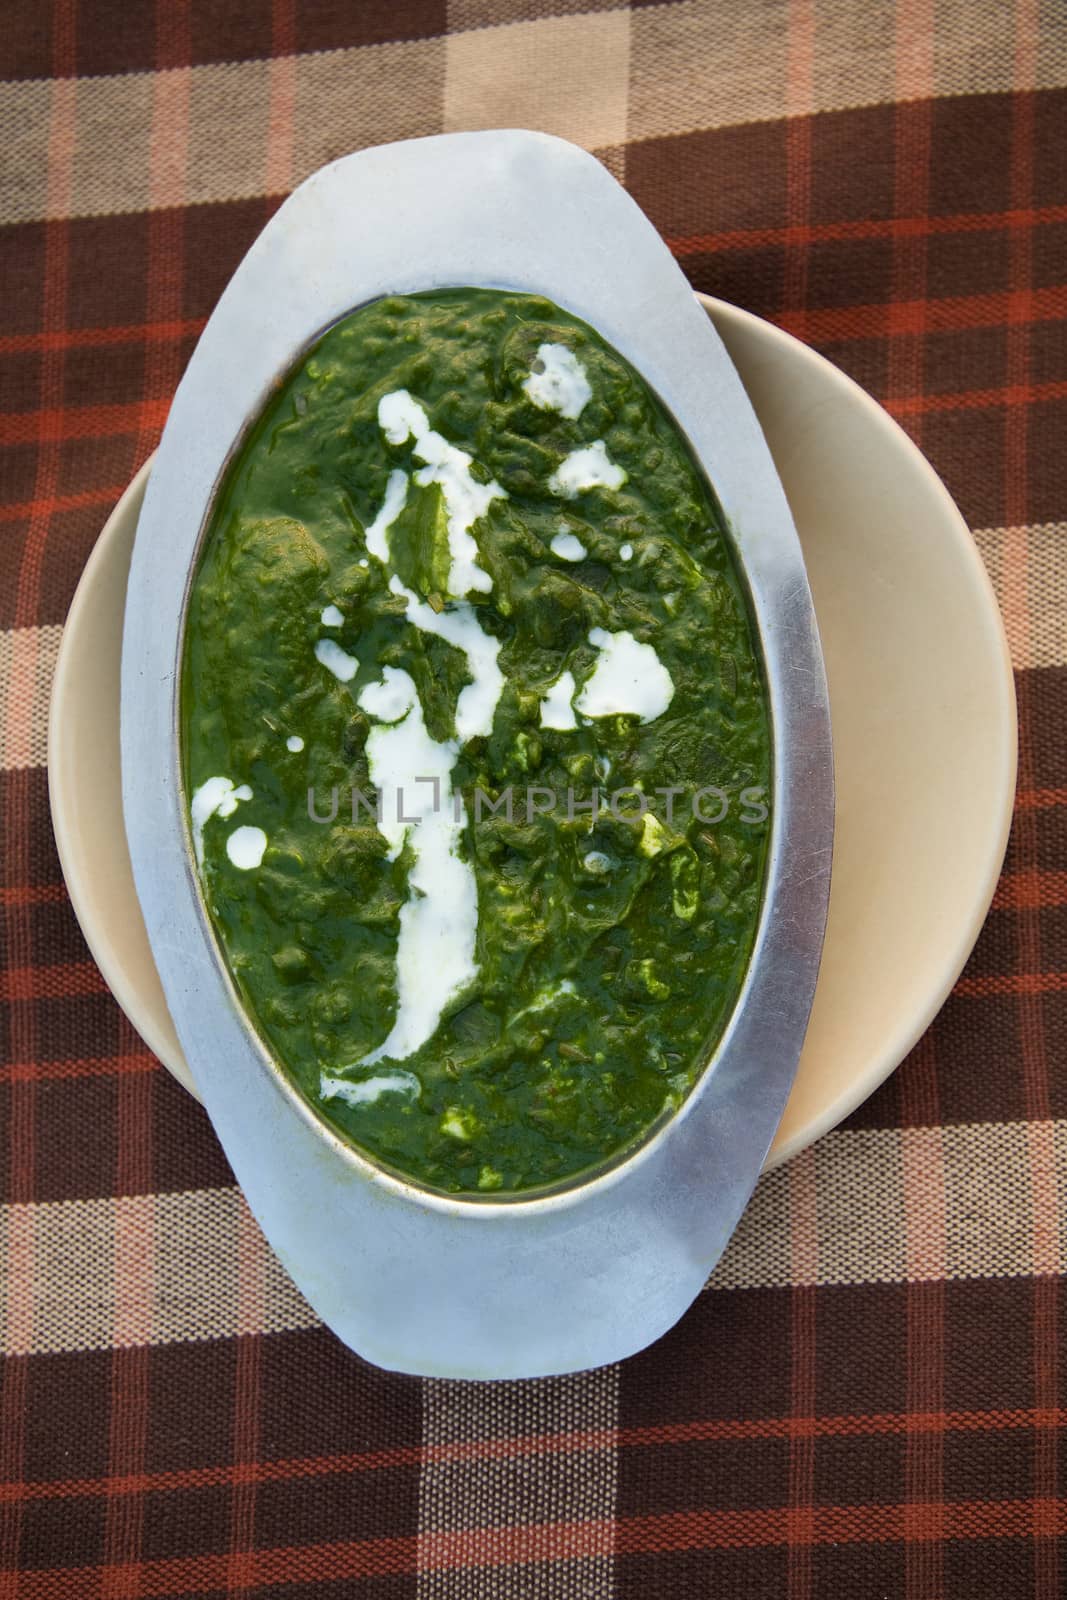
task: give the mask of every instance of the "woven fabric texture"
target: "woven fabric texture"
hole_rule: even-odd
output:
[[[1063,0],[524,0],[9,0],[0,24],[0,1600],[255,1600],[607,1600],[1058,1599],[1067,1593],[1067,1295],[1067,52]],[[290,188],[327,159],[388,139],[503,124],[555,131],[592,149],[654,220],[694,285],[786,328],[848,371],[902,423],[942,475],[972,529],[1004,611],[1017,679],[1022,759],[1014,829],[993,909],[959,986],[909,1060],[846,1124],[765,1179],[705,1294],[661,1343],[621,1366],[559,1380],[483,1386],[392,1377],[362,1364],[320,1325],[262,1241],[203,1112],[150,1055],[108,993],[74,921],[51,836],[45,764],[49,690],[67,606],[104,519],[158,437],[197,334],[242,254]]]

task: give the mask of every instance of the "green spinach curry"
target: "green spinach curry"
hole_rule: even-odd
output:
[[[752,625],[717,508],[676,427],[636,372],[586,325],[545,300],[512,292],[460,289],[379,300],[332,327],[275,392],[230,467],[207,531],[187,610],[182,689],[183,754],[190,823],[207,908],[239,994],[262,1039],[317,1113],[375,1161],[431,1189],[485,1195],[522,1191],[575,1177],[633,1146],[685,1099],[724,1028],[743,981],[757,924],[768,830],[769,742],[766,698]]]

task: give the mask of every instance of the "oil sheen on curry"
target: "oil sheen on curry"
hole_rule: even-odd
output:
[[[588,326],[543,299],[501,291],[462,289],[378,300],[331,328],[275,392],[232,463],[213,511],[187,608],[182,689],[183,758],[190,829],[207,908],[238,993],[265,1045],[317,1114],[375,1162],[425,1188],[490,1197],[572,1180],[626,1153],[681,1104],[706,1065],[744,982],[759,914],[768,830],[770,759],[766,696],[756,638],[719,511],[676,426],[638,374]]]

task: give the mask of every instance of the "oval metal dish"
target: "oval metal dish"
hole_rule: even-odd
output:
[[[137,891],[171,1014],[209,1113],[250,1205],[278,1256],[318,1314],[353,1349],[381,1367],[410,1373],[463,1378],[518,1378],[580,1370],[631,1355],[668,1330],[699,1292],[749,1198],[789,1093],[811,1006],[825,923],[833,830],[833,790],[826,682],[809,589],[791,514],[751,407],[723,346],[657,232],[604,168],[579,148],[542,134],[509,131],[445,136],[372,149],[340,160],[311,177],[282,207],[241,263],[204,331],[177,392],[141,513],[129,580],[123,642],[121,732],[124,813]],[[765,890],[755,950],[740,1000],[710,1064],[681,1110],[626,1161],[556,1194],[488,1202],[436,1196],[382,1172],[320,1122],[260,1042],[242,1011],[204,912],[186,841],[178,736],[178,683],[185,603],[199,541],[230,452],[274,385],[318,332],[356,306],[384,294],[460,285],[510,288],[546,295],[591,324],[637,368],[675,417],[718,495],[747,581],[766,665],[773,734],[773,814]]]

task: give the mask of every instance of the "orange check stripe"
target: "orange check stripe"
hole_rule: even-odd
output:
[[[11,968],[0,974],[0,1001],[21,1002],[96,994],[106,990],[105,981],[93,962],[80,962],[38,967],[25,967]]]
[[[783,329],[819,343],[840,340],[966,330],[983,327],[1016,326],[1067,318],[1067,284],[1043,290],[978,294],[969,296],[916,299],[896,302],[880,302],[843,307],[814,309],[798,312],[787,310],[773,318]]]
[[[170,396],[136,402],[86,406],[56,407],[25,412],[0,414],[0,446],[25,445],[137,433],[142,430],[153,432],[161,430],[170,408]]]
[[[21,1592],[29,1600],[61,1593],[65,1600],[97,1600],[101,1593],[162,1597],[177,1592],[191,1598],[225,1588],[239,1593],[275,1584],[322,1583],[416,1572],[554,1562],[598,1554],[612,1532],[619,1555],[784,1546],[801,1542],[814,1545],[879,1544],[908,1540],[1030,1538],[1037,1527],[1057,1535],[1067,1532],[1067,1502],[1046,1499],[832,1506],[814,1506],[798,1520],[784,1507],[730,1511],[691,1511],[629,1518],[607,1525],[597,1521],[496,1526],[451,1532],[268,1548],[246,1552],[240,1579],[235,1585],[228,1554],[213,1554],[61,1569],[34,1569]]]
[[[34,333],[0,335],[0,355],[30,353],[45,350],[61,350],[103,348],[124,344],[146,342],[155,344],[173,342],[199,335],[205,324],[205,318],[195,318],[79,328],[46,330]]]
[[[954,989],[956,994],[969,997],[984,998],[1003,995],[1035,995],[1067,991],[1067,972],[1025,973],[990,975],[973,978],[961,978]]]
[[[817,1417],[778,1416],[750,1419],[713,1419],[618,1430],[584,1430],[565,1433],[475,1440],[434,1447],[405,1446],[392,1449],[244,1463],[116,1477],[0,1484],[0,1501],[90,1498],[112,1495],[162,1493],[249,1483],[275,1483],[411,1467],[425,1461],[435,1463],[515,1459],[612,1448],[648,1448],[710,1442],[736,1443],[807,1438],[854,1438],[946,1433],[981,1434],[1067,1427],[1067,1407],[1048,1411],[1032,1408],[1012,1411],[921,1413],[887,1413]]]
[[[125,490],[126,484],[90,489],[66,495],[57,495],[50,499],[34,500],[12,503],[0,507],[0,522],[13,521],[27,521],[34,518],[45,518],[71,511],[103,505],[113,505]]]
[[[1067,905],[1067,871],[1043,870],[1032,868],[1015,873],[1005,873],[999,882],[992,904],[994,909],[1040,909]]]
[[[735,230],[669,237],[667,241],[674,253],[680,256],[781,245],[806,246],[824,242],[932,237],[936,235],[1033,228],[1067,221],[1067,204],[1040,207],[1014,208],[1001,212],[977,212],[940,216],[911,216],[882,219],[860,219],[813,224]]]
[[[0,1083],[55,1081],[149,1073],[157,1070],[159,1064],[150,1051],[143,1050],[116,1054],[112,1056],[33,1061],[17,1061],[0,1065]]]
[[[0,887],[0,907],[20,907],[50,903],[61,903],[68,898],[65,884],[59,883],[37,885],[21,885]]]

